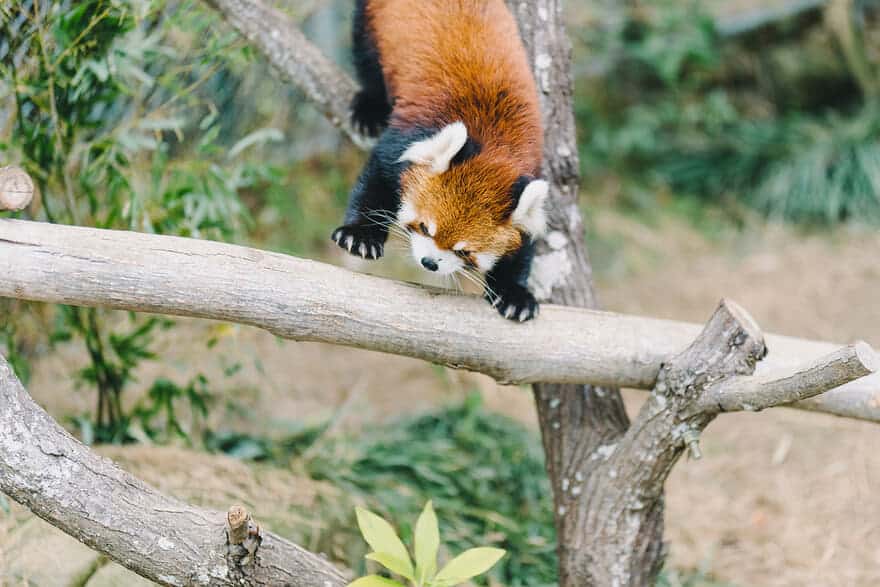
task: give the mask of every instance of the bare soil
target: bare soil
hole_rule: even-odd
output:
[[[760,414],[727,415],[712,424],[703,438],[704,460],[679,463],[668,485],[668,536],[671,565],[681,568],[700,568],[736,585],[870,587],[880,582],[880,426],[779,408]],[[706,235],[680,220],[659,220],[653,227],[615,213],[601,213],[593,219],[604,241],[627,243],[613,258],[601,259],[600,295],[607,309],[698,322],[705,320],[723,295],[745,306],[767,331],[842,342],[863,338],[880,349],[880,234],[870,230],[842,229],[832,235],[801,235],[792,230],[760,224],[744,232]],[[213,410],[211,426],[282,434],[291,421],[317,421],[332,417],[336,430],[356,430],[365,423],[381,421],[457,400],[473,389],[481,390],[489,407],[535,427],[535,413],[528,390],[499,386],[485,377],[443,369],[409,359],[325,345],[282,342],[255,329],[185,320],[161,339],[163,362],[146,365],[138,375],[143,383],[161,375],[183,382],[197,372],[206,373],[215,389],[222,390],[225,408]],[[195,502],[221,508],[240,500],[277,525],[303,523],[294,510],[331,489],[283,471],[247,466],[231,459],[177,449],[142,447],[102,449],[104,453],[160,488]],[[73,347],[35,364],[31,393],[58,418],[90,409],[92,393],[74,391],[68,375],[85,357]],[[18,508],[14,517],[0,515],[0,582],[9,577],[15,553],[9,551],[29,518]],[[635,411],[641,402],[642,392],[626,392],[628,407]],[[220,341],[209,353],[204,344],[210,336]],[[223,373],[238,362],[241,367],[230,377]]]

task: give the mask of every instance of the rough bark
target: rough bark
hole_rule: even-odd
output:
[[[553,303],[590,308],[598,308],[585,242],[583,222],[578,205],[579,165],[573,109],[573,80],[571,74],[571,48],[565,29],[561,0],[511,1],[532,61],[541,101],[545,131],[545,175],[554,187],[549,213],[549,233],[535,262],[535,288]],[[594,584],[595,568],[607,562],[595,558],[588,548],[591,514],[589,496],[573,493],[570,479],[579,478],[588,481],[598,472],[591,464],[597,450],[615,442],[630,425],[618,389],[543,383],[533,387],[540,422],[548,472],[553,489],[561,587],[581,587]],[[659,544],[663,530],[661,517],[654,529],[645,529]]]
[[[264,328],[282,337],[347,345],[399,354],[482,372],[506,382],[521,383],[549,380],[573,383],[593,383],[650,389],[662,364],[687,345],[700,330],[699,325],[547,305],[538,319],[523,325],[502,319],[481,299],[360,274],[326,264],[248,248],[209,241],[5,219],[0,222],[0,296],[39,301],[190,316],[238,322]],[[820,410],[841,412],[852,410],[852,416],[880,421],[880,376],[872,376],[829,393]],[[774,352],[762,367],[769,378],[781,370],[791,373],[804,362],[838,350],[835,345],[776,336],[768,337]],[[422,309],[429,306],[443,311],[426,314]]]
[[[602,447],[583,488],[587,503],[586,512],[588,532],[582,541],[592,563],[581,585],[612,586],[643,586],[652,585],[663,563],[664,551],[662,533],[664,509],[663,486],[666,478],[686,445],[686,437],[697,434],[711,421],[712,415],[701,411],[686,419],[681,417],[700,397],[706,385],[730,376],[752,374],[755,364],[766,352],[760,332],[749,317],[730,304],[722,304],[692,345],[663,366],[651,396],[630,428],[619,439]]]
[[[263,533],[256,555],[249,560],[235,554],[243,546],[227,544],[227,515],[191,506],[163,495],[81,444],[63,429],[30,398],[4,359],[0,356],[0,490],[58,528],[137,573],[162,585],[288,585],[298,587],[343,587],[347,581],[330,563],[271,533]]]

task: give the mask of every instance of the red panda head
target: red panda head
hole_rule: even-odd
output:
[[[548,182],[521,175],[517,162],[498,153],[487,150],[452,165],[468,141],[467,129],[463,123],[457,122],[445,127],[433,136],[415,143],[405,150],[399,161],[412,163],[401,178],[401,203],[397,222],[408,230],[413,257],[426,269],[445,275],[466,269],[476,269],[484,273],[489,271],[502,256],[520,249],[524,238],[542,235],[546,225],[544,203],[548,193]]]

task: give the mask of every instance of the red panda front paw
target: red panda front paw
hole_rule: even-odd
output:
[[[533,295],[527,288],[517,285],[511,285],[500,291],[496,290],[491,292],[487,291],[485,297],[494,308],[504,317],[511,320],[522,322],[529,320],[537,316],[539,309],[539,304]]]
[[[361,89],[354,97],[351,106],[351,122],[356,129],[370,137],[377,137],[386,126],[392,109],[384,96],[377,96]]]
[[[383,256],[384,250],[384,242],[387,237],[387,233],[377,226],[346,225],[338,228],[332,233],[331,239],[351,254],[369,260],[374,260]]]

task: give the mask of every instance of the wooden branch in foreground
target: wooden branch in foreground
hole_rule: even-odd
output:
[[[344,577],[327,561],[270,532],[260,532],[256,556],[249,556],[247,535],[241,545],[227,540],[227,514],[194,507],[161,494],[106,459],[92,452],[63,429],[33,401],[16,378],[7,362],[0,355],[0,491],[71,536],[144,577],[163,585],[288,585],[294,587],[343,587],[347,583]]]
[[[502,382],[521,383],[541,381],[580,383],[650,389],[662,365],[687,345],[700,331],[700,325],[548,305],[536,320],[523,324],[508,322],[489,310],[481,299],[360,274],[326,264],[238,246],[200,240],[0,219],[0,296],[30,300],[198,317],[235,322],[260,327],[284,338],[332,343],[404,355],[488,374]],[[793,406],[880,423],[880,376],[873,374]],[[838,350],[836,345],[772,335],[766,338],[770,354],[758,375],[800,368],[803,363]]]

